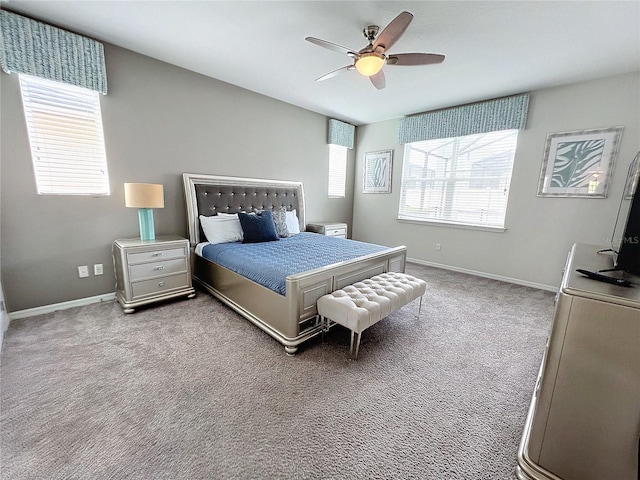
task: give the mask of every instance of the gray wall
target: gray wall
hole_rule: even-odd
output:
[[[351,223],[353,199],[350,187],[344,200],[327,198],[328,150],[326,143],[326,117],[111,45],[105,45],[106,52],[109,94],[101,99],[111,190],[111,197],[37,196],[17,75],[2,74],[1,91],[1,248],[2,281],[7,307],[10,312],[113,292],[115,283],[111,257],[111,245],[114,239],[138,237],[137,210],[124,208],[123,182],[163,183],[165,190],[165,209],[155,211],[156,234],[186,234],[186,222],[181,180],[182,172],[231,175],[302,181],[307,194],[307,221],[328,219]],[[77,275],[77,265],[90,265],[91,277],[80,280]],[[91,264],[104,263],[105,275],[95,277]],[[348,186],[353,183],[353,155],[350,151]]]
[[[635,73],[567,86],[532,92],[527,129],[519,134],[506,221],[507,230],[503,233],[399,222],[397,216],[402,169],[403,147],[397,143],[398,119],[358,127],[356,179],[362,179],[362,159],[365,152],[389,149],[394,149],[392,194],[362,194],[361,181],[355,181],[353,238],[389,245],[407,244],[409,257],[427,262],[553,287],[558,286],[568,250],[573,243],[603,244],[612,233],[628,167],[640,147],[640,74]],[[550,133],[614,126],[618,124],[625,128],[607,199],[538,198],[536,194],[546,136]],[[435,243],[441,243],[441,251],[435,251]]]

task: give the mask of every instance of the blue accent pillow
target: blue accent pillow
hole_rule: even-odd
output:
[[[266,210],[258,213],[248,213],[240,212],[238,215],[243,232],[243,243],[255,243],[279,240],[279,237],[276,230],[271,211]]]

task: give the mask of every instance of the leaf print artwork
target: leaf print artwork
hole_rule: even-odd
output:
[[[601,198],[606,198],[610,179],[613,173],[614,165],[624,127],[619,126],[613,127],[547,134],[538,187],[538,196],[561,197]]]
[[[558,145],[551,182],[551,186],[556,187],[573,187],[575,188],[587,186],[592,179],[594,174],[598,175],[605,144],[604,138],[595,140],[590,140],[567,142],[559,142]]]
[[[373,152],[365,154],[363,178],[363,193],[391,193],[391,187],[392,150],[387,151]]]
[[[374,158],[372,161],[371,177],[370,178],[369,185],[373,187],[382,187],[385,185],[386,177],[386,173],[387,163],[385,158]]]

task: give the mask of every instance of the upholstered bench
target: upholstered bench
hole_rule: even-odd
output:
[[[357,357],[360,341],[361,333],[368,328],[410,302],[420,297],[419,314],[421,309],[422,297],[426,291],[426,282],[413,276],[402,273],[384,273],[345,287],[323,296],[317,302],[317,309],[322,321],[324,331],[328,330],[330,320],[351,330],[351,341],[350,352],[353,358]]]

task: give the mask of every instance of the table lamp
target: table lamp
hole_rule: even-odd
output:
[[[163,184],[131,183],[124,183],[125,197],[125,207],[138,208],[138,212],[140,233],[140,238],[144,241],[155,240],[154,222],[153,215],[153,208],[164,208]]]

